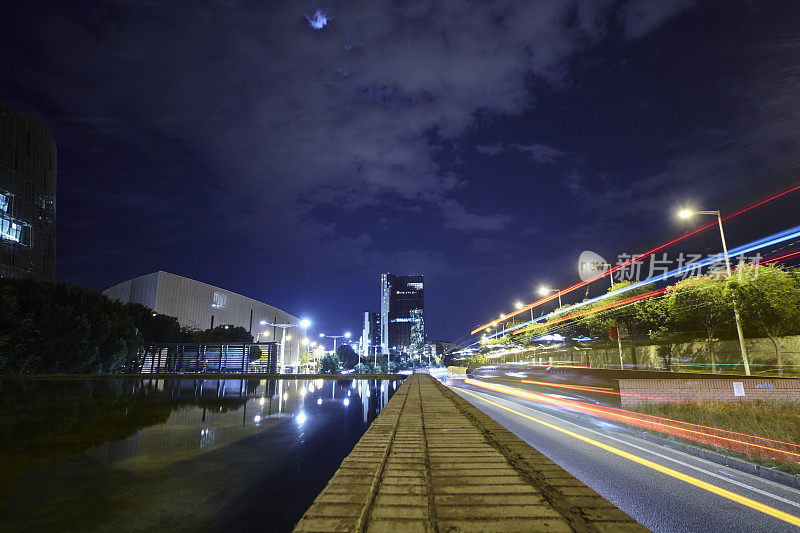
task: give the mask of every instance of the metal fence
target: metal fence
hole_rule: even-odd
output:
[[[140,372],[147,373],[277,373],[278,342],[263,342],[261,343],[176,343],[156,345],[154,349],[145,353]]]

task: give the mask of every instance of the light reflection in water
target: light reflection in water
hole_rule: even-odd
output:
[[[265,506],[287,516],[284,530],[291,527],[387,401],[396,384],[361,380],[183,380],[113,380],[46,382],[0,380],[0,398],[8,408],[0,411],[0,487],[16,493],[14,501],[51,502],[47,527],[75,528],[67,515],[81,508],[89,516],[94,498],[88,495],[92,490],[105,492],[111,500],[125,501],[129,494],[136,494],[136,509],[103,509],[103,525],[86,529],[107,529],[126,524],[132,517],[124,512],[170,519],[171,513],[190,508],[196,522],[186,523],[186,529],[206,527],[201,518],[253,493],[255,507]],[[218,494],[230,494],[218,506],[204,507],[198,503]],[[273,477],[284,481],[267,489],[255,484]],[[18,512],[30,517],[45,516],[21,506]],[[284,480],[301,479],[296,487],[286,488]],[[347,407],[360,400],[362,409],[354,411]],[[214,479],[207,494],[201,494],[209,479]],[[314,442],[325,442],[321,453]],[[174,505],[164,506],[163,501],[175,499]],[[64,495],[63,486],[75,487]],[[194,487],[184,495],[181,491],[187,486]],[[31,524],[32,531],[45,524]]]

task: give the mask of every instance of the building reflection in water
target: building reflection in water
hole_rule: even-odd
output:
[[[368,424],[387,403],[396,386],[396,382],[385,380],[211,380],[143,380],[133,385],[134,396],[148,398],[152,401],[168,399],[174,406],[165,422],[142,428],[127,438],[109,441],[86,453],[92,458],[132,468],[151,468],[182,460],[226,446],[255,434],[270,430],[288,420],[294,419],[296,428],[302,430],[318,416],[331,416],[331,409],[352,409],[354,401],[360,403],[361,424]],[[300,444],[305,439],[299,434]]]
[[[29,529],[76,529],[73,510],[82,509],[79,514],[90,518],[98,489],[112,501],[129,501],[131,493],[136,495],[136,505],[103,507],[102,519],[95,517],[108,529],[125,526],[140,511],[149,517],[189,520],[185,529],[203,529],[204,517],[213,515],[218,520],[250,520],[250,509],[266,505],[284,520],[282,529],[289,529],[309,504],[305,502],[317,494],[401,382],[373,380],[218,380],[213,379],[141,380],[99,379],[95,380],[0,380],[0,448],[0,494],[14,495],[0,504],[0,530],[13,530],[3,513],[13,507],[15,519],[30,519]],[[242,505],[242,515],[233,513],[228,505],[209,508],[202,502],[229,494],[228,504]],[[49,504],[46,521],[40,507],[43,500]],[[273,478],[282,480],[280,484],[265,483]],[[164,507],[164,497],[175,504]]]

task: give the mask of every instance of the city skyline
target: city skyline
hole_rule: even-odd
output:
[[[59,145],[57,278],[99,290],[160,268],[212,283],[312,318],[321,330],[357,332],[372,299],[375,272],[425,272],[431,286],[428,297],[429,338],[455,340],[519,301],[533,302],[538,285],[560,288],[577,280],[576,257],[589,248],[606,258],[641,251],[690,229],[672,215],[686,203],[728,212],[786,187],[798,169],[797,117],[794,33],[799,17],[792,7],[735,2],[724,5],[685,2],[487,3],[479,7],[455,0],[400,12],[381,2],[334,5],[316,15],[316,7],[289,5],[230,6],[53,4],[43,12],[29,2],[12,5],[0,25],[7,41],[1,63],[0,99],[44,124]],[[772,206],[769,217],[733,223],[726,229],[732,244],[747,242],[792,219],[794,205],[789,201]],[[693,253],[713,253],[716,243],[712,236],[689,244]]]

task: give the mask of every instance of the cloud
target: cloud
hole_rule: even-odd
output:
[[[465,183],[458,174],[441,168],[432,136],[453,143],[478,127],[477,116],[515,116],[532,109],[531,80],[558,85],[569,70],[569,59],[597,43],[614,23],[614,1],[604,0],[575,3],[558,0],[531,2],[445,0],[437,2],[338,2],[311,16],[292,3],[209,2],[187,7],[178,3],[109,5],[80,0],[44,11],[32,10],[14,15],[16,27],[42,27],[48,30],[10,36],[49,59],[4,66],[30,76],[20,84],[38,88],[36,98],[70,123],[141,148],[143,154],[157,153],[164,138],[178,145],[192,171],[174,169],[188,190],[202,188],[216,191],[206,201],[236,207],[215,221],[218,226],[244,228],[254,248],[297,247],[310,241],[336,246],[343,237],[335,221],[359,209],[408,202],[440,210],[446,230],[501,230],[511,219],[504,213],[475,213],[476,205],[463,205],[452,198]],[[640,0],[626,4],[626,31],[633,37],[643,36],[686,5],[675,1],[669,10]],[[520,152],[538,163],[550,163],[565,156],[562,151],[542,144],[513,144],[502,149]],[[488,155],[499,153],[500,144],[476,149]],[[89,83],[75,73],[86,73],[103,83]],[[330,22],[311,32],[309,24],[320,24]]]
[[[504,229],[512,219],[511,215],[500,214],[484,215],[468,212],[461,204],[454,200],[444,200],[440,203],[445,228],[464,231],[496,231]]]
[[[540,144],[521,145],[517,144],[512,144],[511,147],[518,151],[523,153],[533,160],[540,163],[551,163],[563,157],[566,154],[560,150]]]
[[[676,15],[694,6],[695,2],[691,0],[632,0],[623,7],[622,19],[627,37],[633,39],[637,39],[645,36]]]
[[[490,145],[477,145],[475,149],[477,153],[485,155],[497,155],[505,152],[505,148],[503,147],[502,143],[497,143]]]
[[[541,144],[536,143],[524,145],[515,143],[511,143],[507,145],[500,143],[496,143],[491,145],[476,145],[475,152],[484,155],[493,156],[508,153],[519,153],[523,154],[531,160],[540,163],[552,163],[566,155],[563,151]]]

